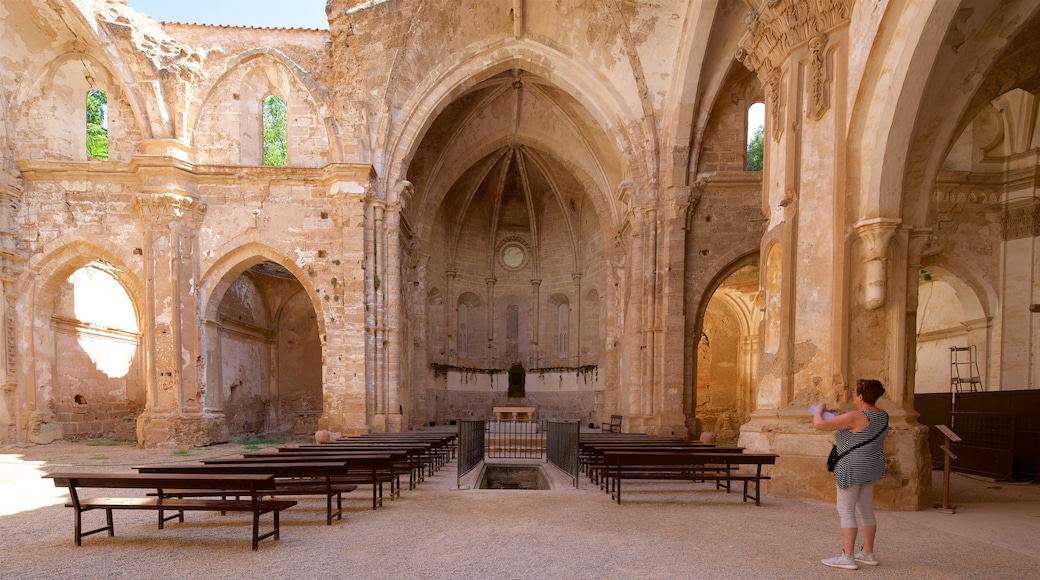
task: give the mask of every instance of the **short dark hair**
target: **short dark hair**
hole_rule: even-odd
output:
[[[872,379],[858,379],[856,387],[856,393],[860,394],[865,402],[873,406],[884,393],[886,391],[880,381]]]

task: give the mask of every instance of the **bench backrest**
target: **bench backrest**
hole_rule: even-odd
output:
[[[608,466],[636,466],[640,465],[655,466],[690,465],[721,464],[747,464],[770,465],[774,464],[778,455],[765,453],[735,453],[683,452],[656,452],[612,451],[604,451],[604,458]]]
[[[274,489],[274,477],[269,474],[170,474],[148,473],[59,473],[46,474],[44,477],[53,479],[56,487],[138,488],[147,489],[174,488],[201,489],[219,489],[227,491],[248,491]]]

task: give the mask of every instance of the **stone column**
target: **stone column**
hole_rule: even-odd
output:
[[[385,307],[383,281],[385,277],[384,258],[381,253],[385,252],[384,210],[386,205],[382,200],[370,199],[368,203],[370,208],[371,226],[370,242],[366,253],[369,266],[368,303],[370,310],[367,366],[370,370],[369,375],[368,389],[371,393],[369,399],[372,403],[369,422],[370,427],[376,432],[386,432],[386,372],[387,362],[385,356]]]
[[[531,279],[530,281],[532,288],[532,326],[531,351],[529,355],[528,368],[540,368],[542,355],[540,351],[540,321],[542,308],[540,296],[540,291],[541,279]]]
[[[769,222],[761,245],[764,317],[759,362],[757,406],[749,423],[741,427],[740,444],[751,449],[778,452],[782,456],[771,473],[770,494],[834,498],[834,479],[822,466],[833,434],[813,430],[806,408],[822,399],[851,407],[851,388],[857,378],[880,378],[889,391],[879,404],[892,414],[892,430],[886,443],[891,477],[878,484],[878,504],[917,507],[926,494],[918,484],[923,467],[915,460],[921,441],[919,430],[906,422],[905,404],[906,326],[906,235],[901,233],[899,216],[888,216],[875,201],[874,208],[845,202],[857,198],[847,176],[851,153],[847,142],[849,110],[857,106],[856,94],[847,94],[851,66],[860,66],[853,56],[858,39],[850,39],[851,0],[835,0],[827,3],[772,0],[745,19],[748,31],[740,41],[737,58],[758,75],[766,90],[767,134],[770,139],[763,177],[763,199]]]
[[[194,293],[194,280],[198,280],[197,232],[205,213],[205,204],[174,174],[158,172],[146,177],[143,192],[136,198],[145,223],[146,238],[143,246],[147,296],[143,329],[146,375],[146,410],[138,417],[138,442],[147,447],[171,442],[189,445],[206,445],[226,439],[226,426],[205,416],[196,360],[200,356],[197,297]]]
[[[370,342],[369,332],[374,324],[374,311],[371,301],[373,281],[370,245],[373,233],[370,207],[368,202],[375,174],[370,164],[334,164],[325,168],[325,186],[337,212],[335,218],[341,229],[340,241],[327,250],[328,261],[317,265],[325,270],[322,276],[329,280],[335,275],[339,295],[353,299],[335,301],[325,298],[319,315],[325,335],[323,342],[323,410],[318,428],[348,435],[370,432],[369,415],[373,411],[369,396],[373,368],[369,364]]]
[[[582,321],[581,317],[583,297],[582,294],[581,275],[578,271],[571,274],[574,285],[574,308],[570,315],[569,328],[569,333],[570,343],[568,347],[569,358],[574,359],[576,368],[582,366],[581,347],[581,327]]]
[[[21,204],[22,188],[10,175],[5,173],[0,178],[0,293],[0,345],[3,349],[0,353],[0,440],[7,441],[21,440],[18,431],[18,418],[30,410],[26,408],[27,395],[23,394],[22,401],[18,398],[17,347],[18,312],[15,307],[19,298],[14,289],[15,282],[24,270],[25,254],[17,249],[17,223],[14,218]]]
[[[384,214],[386,234],[385,268],[386,276],[385,284],[386,330],[385,341],[386,357],[386,427],[388,431],[400,432],[402,428],[402,409],[400,396],[401,368],[404,361],[401,358],[400,339],[402,320],[401,304],[403,304],[402,293],[401,269],[404,258],[402,254],[400,224],[402,203],[396,200],[389,203]]]
[[[486,338],[484,351],[485,351],[484,359],[485,363],[492,366],[496,364],[498,353],[494,352],[493,347],[495,345],[494,334],[495,304],[495,286],[498,279],[490,277],[485,279],[487,291],[486,297],[487,301],[486,314],[486,329],[485,334]]]
[[[445,272],[446,280],[446,290],[444,314],[445,318],[445,325],[447,357],[447,364],[452,365],[458,364],[457,352],[458,354],[456,318],[455,315],[458,305],[458,299],[455,294],[454,287],[457,272],[453,270],[449,270]]]

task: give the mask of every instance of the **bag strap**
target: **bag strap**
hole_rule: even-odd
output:
[[[887,430],[888,426],[888,421],[886,416],[886,421],[884,427],[877,433],[872,437],[866,441],[858,443],[853,446],[847,450],[839,454],[837,458],[839,462],[842,458],[861,446],[867,445],[875,440],[883,433]]]

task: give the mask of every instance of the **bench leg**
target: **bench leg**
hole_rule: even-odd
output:
[[[112,509],[105,508],[105,526],[100,528],[85,532],[82,531],[82,513],[93,508],[81,509],[75,507],[74,528],[74,540],[76,546],[82,546],[82,538],[86,536],[101,532],[106,530],[109,537],[114,537],[114,530]]]

